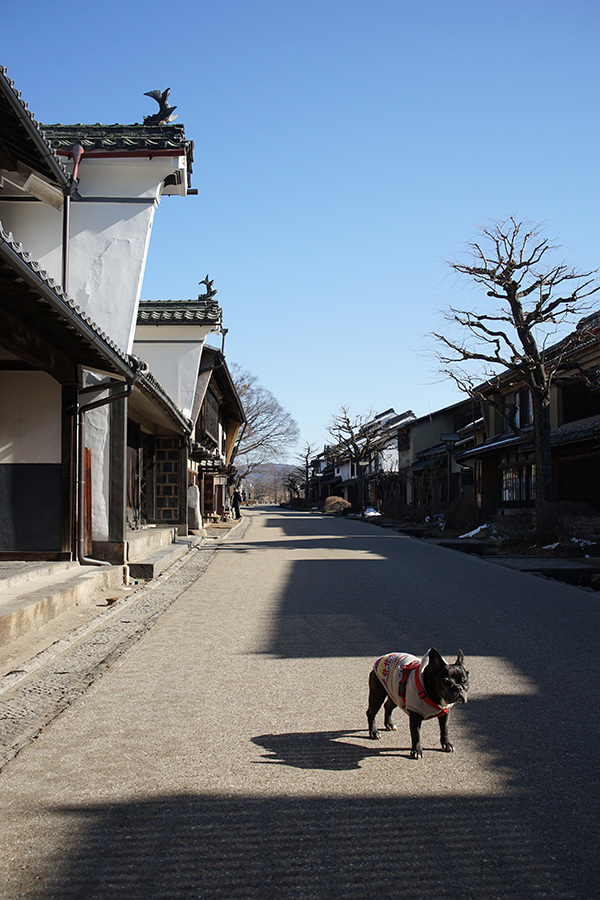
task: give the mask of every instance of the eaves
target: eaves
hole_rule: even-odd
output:
[[[512,435],[496,440],[492,440],[455,455],[456,461],[460,463],[463,460],[470,459],[485,455],[514,446],[525,443],[524,439],[516,435]]]
[[[150,159],[154,157],[180,155],[185,156],[187,161],[188,181],[192,171],[194,142],[186,139],[184,125],[180,123],[170,123],[150,125],[137,124],[125,125],[84,124],[64,125],[60,123],[42,126],[45,134],[52,148],[60,155],[68,155],[76,143],[81,144],[87,158],[145,157]]]
[[[22,100],[20,92],[14,88],[14,82],[8,78],[6,68],[0,65],[0,103],[3,143],[5,147],[10,147],[10,151],[17,161],[46,176],[64,189],[70,185],[70,175],[47,139],[41,127],[35,120],[26,103]]]

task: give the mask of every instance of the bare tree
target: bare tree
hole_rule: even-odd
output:
[[[259,383],[258,377],[233,362],[229,368],[246,416],[246,422],[234,452],[232,462],[236,468],[236,485],[259,466],[281,460],[289,448],[298,441],[299,434],[298,425],[289,413],[284,409],[271,392]]]
[[[507,374],[530,389],[532,402],[534,451],[536,466],[536,516],[538,540],[545,540],[544,507],[552,498],[550,399],[551,390],[564,367],[565,358],[581,335],[567,337],[557,345],[553,343],[566,325],[572,325],[591,308],[585,301],[600,289],[595,282],[595,271],[580,272],[562,263],[552,263],[553,248],[537,226],[529,226],[512,218],[479,229],[478,239],[468,245],[471,255],[470,262],[450,262],[454,271],[471,279],[486,290],[487,296],[495,302],[489,312],[450,307],[446,319],[459,329],[459,337],[454,339],[446,335],[433,334],[445,348],[438,354],[445,371],[469,396],[494,404],[515,434],[532,439],[520,429],[515,415],[491,398],[489,389],[507,382]]]
[[[360,463],[370,461],[376,449],[380,449],[377,439],[381,437],[380,429],[373,419],[373,413],[352,415],[347,406],[342,406],[339,413],[334,415],[328,430],[335,443],[335,450],[355,463],[357,468],[357,484],[359,505],[363,506],[365,502],[365,467]]]
[[[360,459],[366,459],[369,455],[372,445],[365,440],[365,433],[373,415],[373,413],[352,415],[348,406],[342,406],[339,413],[334,415],[328,428],[330,434],[335,443],[336,448],[342,452],[346,451],[350,457],[356,461]]]
[[[315,454],[316,449],[316,445],[306,442],[297,456],[301,463],[296,469],[296,476],[301,488],[303,487],[305,500],[308,504],[309,497],[310,465]]]
[[[298,469],[284,473],[282,481],[283,486],[288,493],[290,501],[294,500],[299,498],[302,488],[302,481],[298,474]]]

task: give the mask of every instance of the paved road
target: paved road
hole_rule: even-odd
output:
[[[1,898],[114,900],[276,898],[443,898],[578,898],[600,897],[598,770],[598,598],[590,592],[520,573],[361,523],[268,509],[251,511],[247,529],[219,548],[212,563],[139,639],[3,770],[0,791]],[[389,650],[425,651],[432,644],[449,657],[462,647],[471,671],[471,701],[453,715],[454,755],[438,750],[436,723],[424,724],[424,760],[410,761],[407,718],[396,711],[399,730],[371,743],[366,734],[366,680],[373,658]]]

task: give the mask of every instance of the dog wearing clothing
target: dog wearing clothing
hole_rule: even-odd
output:
[[[421,658],[405,653],[388,653],[376,660],[369,677],[369,703],[367,713],[369,736],[373,739],[379,739],[379,733],[375,725],[375,717],[384,702],[384,726],[386,730],[397,730],[391,719],[393,709],[399,706],[409,717],[411,740],[411,759],[423,758],[419,732],[423,721],[438,717],[442,749],[447,752],[453,752],[454,747],[448,736],[448,720],[450,708],[456,703],[466,703],[469,686],[469,674],[464,665],[464,655],[460,649],[455,663],[449,665],[434,647]]]

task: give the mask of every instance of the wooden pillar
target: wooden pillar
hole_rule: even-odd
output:
[[[77,454],[77,402],[79,385],[76,383],[62,384],[62,426],[61,449],[61,527],[60,548],[62,553],[68,553],[73,560],[76,555],[75,510],[76,502]]]
[[[188,534],[188,520],[187,497],[188,473],[188,448],[186,439],[181,439],[179,444],[178,463],[178,495],[179,499],[178,514],[178,533],[184,536]]]

